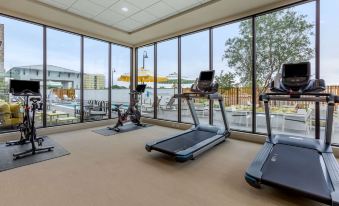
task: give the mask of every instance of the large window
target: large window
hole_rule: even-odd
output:
[[[148,85],[140,101],[141,108],[141,112],[143,116],[152,117],[154,117],[154,105],[155,107],[154,100],[154,49],[154,45],[149,45],[151,46],[147,46],[138,48],[138,69],[137,73],[138,75],[137,80],[138,84],[144,84]]]
[[[195,79],[199,77],[200,71],[205,70],[209,70],[209,31],[207,30],[202,32],[192,34],[182,37],[181,42],[181,49],[182,47],[181,56],[181,84],[182,92],[189,90],[191,86]],[[209,101],[206,99],[195,99],[194,106],[199,118],[201,123],[209,123]],[[186,101],[182,99],[181,108],[181,116],[182,122],[188,122],[192,123],[193,121]]]
[[[84,108],[84,120],[88,121],[106,119],[108,118],[108,110],[111,108],[108,104],[108,70],[109,72],[108,63],[108,43],[88,38],[84,38],[84,72],[83,77],[84,97],[83,102]]]
[[[311,74],[314,79],[315,75],[315,1],[290,8],[270,13],[260,16],[255,19],[256,23],[256,48],[257,52],[256,63],[256,77],[257,97],[260,93],[268,91],[269,82],[276,77],[281,75],[281,68],[282,64],[296,62],[310,61],[312,66]],[[271,125],[274,132],[287,133],[303,135],[314,137],[314,115],[315,109],[314,104],[307,102],[285,102],[277,101],[271,103]],[[261,132],[266,133],[266,125],[264,111],[262,103],[258,103],[257,107],[256,120],[257,123],[256,128],[257,132]]]
[[[52,29],[48,29],[47,32],[47,125],[66,124],[79,122],[80,118],[80,36],[67,33]]]
[[[327,91],[335,94],[339,96],[339,75],[338,71],[339,61],[339,40],[338,36],[339,32],[339,24],[337,19],[339,18],[338,12],[339,10],[339,1],[325,0],[321,0],[321,23],[320,27],[321,29],[320,38],[321,36],[320,43],[320,77],[326,81]],[[334,118],[333,143],[339,143],[339,108],[338,103],[336,106]],[[325,122],[324,120],[326,108],[325,105],[320,105],[320,124],[322,127],[321,132],[325,131],[323,127]]]
[[[111,55],[112,66],[111,70],[112,78],[112,91],[111,95],[112,107],[113,108],[117,105],[122,104],[123,109],[127,109],[129,104],[130,98],[129,93],[130,89],[131,73],[130,75],[131,67],[130,63],[131,57],[131,50],[130,48],[114,45],[110,48],[112,49]],[[112,112],[112,117],[117,117],[117,112]]]
[[[177,121],[178,119],[178,109],[177,111],[178,104],[177,100],[173,97],[178,91],[178,39],[174,39],[163,42],[157,44],[157,73],[158,75],[157,92],[159,104],[157,115],[159,119],[163,119]]]
[[[22,122],[23,116],[23,110],[22,106],[25,100],[21,97],[12,96],[9,92],[9,83],[10,79],[27,80],[36,80],[40,81],[41,90],[41,94],[43,94],[42,89],[42,77],[43,43],[42,39],[43,33],[43,27],[3,17],[0,17],[0,95],[0,132],[3,132],[16,129],[18,124]],[[36,126],[41,128],[42,124],[43,113],[40,110],[36,115]]]
[[[219,92],[223,95],[225,106],[227,119],[232,129],[251,131],[252,129],[252,20],[245,20],[243,21],[227,25],[213,29],[213,68],[215,71],[215,76],[216,80],[219,84]],[[213,116],[215,125],[223,125],[222,118],[219,105],[215,102],[213,106]]]

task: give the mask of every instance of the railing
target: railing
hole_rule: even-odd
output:
[[[238,105],[252,105],[252,88],[250,87],[231,87],[233,88],[223,89],[219,89],[220,94],[222,94],[224,98],[225,106]],[[339,95],[339,85],[329,85],[328,87],[327,85],[325,92],[334,94],[335,95]],[[278,105],[294,105],[297,103],[295,102],[273,102],[273,104]],[[306,106],[306,107],[311,103],[307,102],[298,102],[298,104],[301,104]],[[257,89],[257,95],[256,93],[257,101],[258,102],[259,93]]]

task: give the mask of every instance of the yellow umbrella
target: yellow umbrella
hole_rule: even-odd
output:
[[[138,69],[138,82],[144,82],[142,83],[149,82],[154,82],[154,78],[155,79],[152,72],[143,68],[139,68],[141,69]],[[130,73],[126,73],[122,75],[118,78],[118,81],[130,82]],[[157,82],[164,82],[168,81],[168,78],[163,76],[157,76]]]

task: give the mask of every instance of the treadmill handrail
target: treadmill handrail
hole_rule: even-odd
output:
[[[339,103],[339,96],[334,95],[330,93],[318,93],[314,92],[302,93],[290,93],[287,92],[283,93],[264,93],[259,96],[259,101],[264,101],[264,106],[266,119],[267,131],[268,138],[271,143],[272,141],[272,137],[271,122],[268,102],[271,100],[284,101],[303,101],[322,102],[326,102],[327,104],[326,122],[325,131],[325,136],[324,140],[326,145],[331,145],[332,136],[333,120],[334,107],[335,103]]]

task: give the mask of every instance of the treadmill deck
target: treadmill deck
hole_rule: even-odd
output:
[[[316,150],[282,144],[278,144],[273,147],[271,152],[263,166],[262,171],[263,172],[262,181],[266,183],[275,185],[298,191],[310,196],[314,196],[325,201],[332,199],[330,195],[332,190],[329,185],[326,179],[328,176],[322,157]]]
[[[189,132],[164,141],[152,146],[154,148],[152,149],[163,151],[167,153],[174,154],[192,147],[197,144],[216,135],[216,133],[215,132],[211,132],[198,130],[194,130]]]

